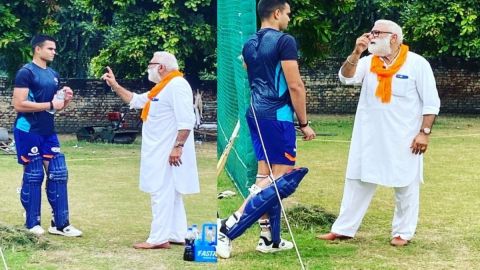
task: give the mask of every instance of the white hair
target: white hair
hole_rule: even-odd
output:
[[[176,57],[172,54],[168,52],[164,51],[159,51],[154,53],[154,58],[163,65],[164,65],[167,71],[179,70],[179,66]]]
[[[401,44],[403,41],[403,35],[402,28],[396,23],[390,20],[380,19],[382,20],[378,20],[375,22],[375,26],[377,24],[381,24],[387,26],[389,31],[397,35],[398,42]]]

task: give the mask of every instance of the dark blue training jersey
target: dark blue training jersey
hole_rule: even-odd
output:
[[[50,68],[43,69],[32,62],[25,65],[17,72],[15,80],[14,87],[21,88],[29,88],[28,99],[29,101],[41,103],[42,102],[50,102],[59,88],[59,77],[57,72]],[[41,135],[48,135],[55,133],[54,124],[54,115],[45,111],[29,113],[20,112],[17,116],[14,127],[25,132],[29,132]]]
[[[292,36],[270,28],[259,29],[259,31],[248,39],[243,48],[242,54],[247,67],[248,78],[252,93],[252,104],[255,109],[255,113],[258,118],[265,119],[293,122],[293,110],[287,84],[285,78],[281,65],[281,61],[288,60],[298,60],[298,55],[296,41]],[[247,113],[249,116],[253,116],[252,112],[250,107]]]

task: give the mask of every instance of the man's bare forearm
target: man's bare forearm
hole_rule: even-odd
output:
[[[305,88],[303,84],[303,82],[299,81],[296,86],[289,89],[290,93],[290,95],[293,107],[298,119],[299,123],[304,124],[309,120],[307,120],[306,107],[306,93]]]
[[[20,112],[27,113],[34,112],[38,112],[45,111],[50,109],[50,102],[46,102],[38,103],[26,100],[24,101],[13,101],[12,104],[14,107],[15,111]]]
[[[427,128],[432,129],[432,127],[434,123],[436,116],[437,115],[431,114],[426,114],[428,115],[423,115],[423,119],[421,128]]]
[[[346,59],[341,68],[341,73],[344,77],[348,78],[352,78],[354,76],[357,66],[358,62],[360,58],[360,54],[356,53],[357,52],[352,52]]]
[[[116,84],[111,86],[112,90],[126,103],[130,103],[133,97],[133,93],[130,91],[126,89],[117,83]]]
[[[181,144],[183,145],[186,141],[191,131],[192,130],[185,129],[181,129],[183,130],[178,130],[177,136],[176,139],[176,144]]]

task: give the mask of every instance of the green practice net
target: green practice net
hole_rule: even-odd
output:
[[[256,2],[249,0],[218,0],[217,21],[218,28],[217,35],[217,76],[218,90],[217,94],[218,114],[217,118],[218,126],[217,152],[219,158],[224,150],[238,121],[240,121],[240,130],[227,160],[225,168],[228,174],[244,197],[248,194],[248,187],[254,182],[257,168],[257,164],[252,147],[248,128],[245,117],[245,113],[250,103],[250,91],[246,71],[243,66],[241,55],[243,45],[247,38],[256,32]]]

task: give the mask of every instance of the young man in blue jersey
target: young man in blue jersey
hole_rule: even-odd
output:
[[[64,156],[60,151],[60,144],[54,128],[54,113],[67,107],[73,98],[73,90],[66,86],[60,89],[59,74],[49,67],[48,63],[52,62],[56,54],[56,41],[51,36],[39,35],[32,39],[33,60],[18,70],[15,78],[12,103],[15,110],[18,114],[13,127],[17,153],[18,163],[23,165],[23,179],[20,199],[26,213],[25,227],[33,233],[39,235],[44,234],[45,230],[40,226],[41,216],[41,188],[44,177],[47,176],[46,189],[48,200],[52,208],[52,218],[51,225],[48,230],[49,233],[71,237],[81,236],[82,232],[71,225],[69,219],[67,188],[68,173]]]
[[[230,257],[232,234],[229,230],[241,221],[244,216],[250,214],[244,212],[247,202],[272,182],[272,178],[277,179],[293,169],[296,159],[296,137],[294,121],[295,112],[300,130],[304,134],[303,140],[311,140],[315,137],[315,133],[308,123],[306,112],[306,91],[300,76],[298,61],[298,52],[295,39],[291,35],[281,32],[286,29],[290,20],[290,6],[286,0],[259,0],[257,7],[258,14],[261,20],[261,29],[244,44],[242,54],[248,75],[249,83],[252,93],[251,104],[246,116],[252,140],[253,146],[258,162],[258,172],[256,182],[250,189],[250,195],[239,209],[228,218],[222,221],[219,227],[219,242],[217,248],[217,254],[221,257],[226,258]],[[271,215],[264,214],[259,222],[261,229],[260,237],[256,250],[265,253],[275,252],[294,248],[292,243],[278,237],[276,242],[272,237],[276,233],[270,225],[276,223],[279,227],[280,208],[276,207],[275,221]]]

